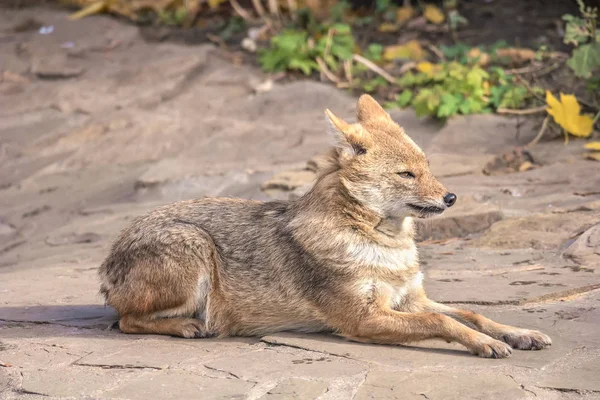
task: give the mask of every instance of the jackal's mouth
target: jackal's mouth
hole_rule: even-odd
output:
[[[420,214],[424,216],[435,215],[443,213],[445,210],[445,208],[433,205],[422,205],[408,204],[409,207]]]

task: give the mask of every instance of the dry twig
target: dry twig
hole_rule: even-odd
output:
[[[287,2],[289,10],[292,20],[296,20],[297,19],[296,12],[298,8],[298,6],[296,0],[287,0]]]
[[[433,53],[442,61],[446,61],[445,55],[443,53],[440,49],[431,43],[426,41],[424,41],[423,44]]]
[[[340,83],[340,79],[331,72],[322,58],[318,57],[316,57],[316,61],[320,67],[321,73],[331,81],[335,83]]]
[[[267,20],[266,12],[263,6],[262,5],[261,0],[252,0],[252,4],[253,4],[255,10],[260,18],[264,20]]]
[[[249,13],[239,4],[237,0],[229,0],[231,5],[233,9],[240,17],[246,21],[251,22],[253,21],[253,19]]]
[[[532,147],[540,141],[544,134],[547,129],[549,121],[550,116],[548,114],[544,120],[541,128],[539,132],[534,139],[525,146],[527,149]]]
[[[541,96],[535,93],[529,84],[523,77],[518,74],[515,74],[515,76],[525,87],[529,93],[533,96],[537,98],[543,102],[546,102],[546,100]]]
[[[362,64],[368,68],[372,71],[383,77],[388,82],[393,84],[397,84],[396,80],[387,72],[369,60],[357,54],[353,54],[353,60]]]
[[[272,15],[277,18],[280,18],[279,6],[277,2],[277,0],[268,0],[268,4],[271,15]]]
[[[495,111],[500,114],[526,115],[533,114],[541,112],[546,111],[547,106],[543,106],[526,109],[516,109],[499,108]]]

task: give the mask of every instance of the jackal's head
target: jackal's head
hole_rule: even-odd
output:
[[[457,197],[448,191],[432,174],[425,154],[377,102],[370,95],[362,95],[357,104],[357,123],[350,124],[336,116],[331,111],[326,110],[336,142],[336,154],[341,182],[350,195],[364,206],[383,217],[394,217],[411,216],[425,218],[440,214],[455,203]]]

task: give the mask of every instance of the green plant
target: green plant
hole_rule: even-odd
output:
[[[273,37],[270,43],[270,48],[259,50],[259,62],[264,70],[270,72],[289,70],[298,70],[308,75],[321,69],[316,61],[318,57],[322,58],[330,69],[337,71],[342,61],[352,58],[355,44],[350,27],[345,24],[335,24],[328,26],[322,26],[313,36],[303,30],[288,29]]]
[[[188,14],[188,11],[186,7],[181,6],[174,9],[164,10],[159,10],[157,15],[160,22],[166,25],[175,26],[181,26],[185,20]]]
[[[577,17],[569,14],[562,16],[566,24],[564,42],[576,46],[567,64],[575,73],[576,76],[584,78],[590,78],[595,70],[600,68],[600,32],[597,28],[598,8],[586,7],[583,0],[577,0],[580,8],[581,17]]]
[[[527,89],[513,83],[511,76],[505,74],[501,68],[495,66],[488,71],[477,65],[467,65],[454,61],[443,64],[435,65],[427,63],[418,64],[418,73],[409,72],[398,80],[399,85],[407,88],[399,94],[394,102],[388,103],[388,107],[400,107],[413,106],[418,116],[433,116],[439,118],[445,118],[458,114],[470,114],[491,112],[499,108],[521,108],[530,96]]]

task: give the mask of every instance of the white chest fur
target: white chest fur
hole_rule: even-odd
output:
[[[418,262],[418,255],[415,245],[408,246],[407,248],[395,248],[373,245],[355,245],[347,247],[347,254],[353,263],[374,269],[387,270],[390,272],[400,272],[416,266]]]
[[[421,271],[417,271],[405,281],[387,281],[379,279],[368,279],[362,282],[361,283],[358,289],[360,295],[368,298],[373,297],[381,297],[385,298],[390,308],[396,309],[400,308],[405,301],[408,295],[421,288],[424,276]]]

